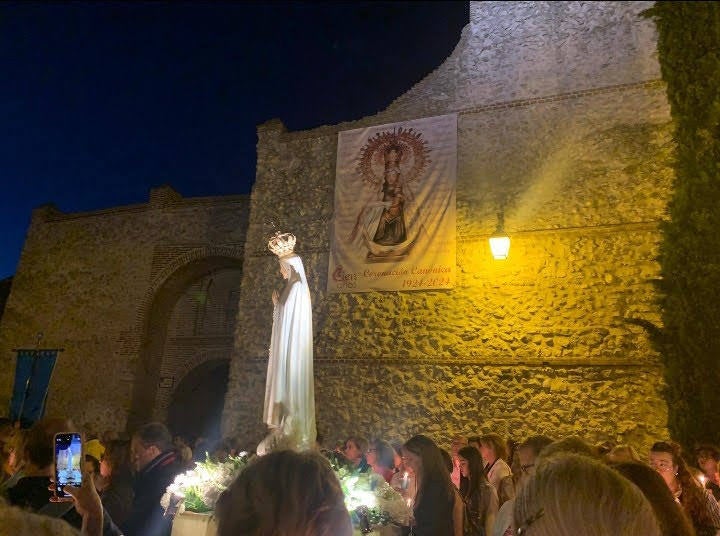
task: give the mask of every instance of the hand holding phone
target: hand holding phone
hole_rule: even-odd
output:
[[[72,496],[63,489],[67,485],[80,487],[82,483],[82,468],[83,464],[82,441],[82,437],[80,433],[76,432],[65,432],[54,435],[55,487],[55,495],[57,499],[72,501]]]

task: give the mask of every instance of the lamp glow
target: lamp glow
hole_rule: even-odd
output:
[[[507,259],[509,251],[510,245],[510,238],[506,235],[502,235],[498,236],[494,235],[489,238],[490,249],[495,260],[502,260]]]
[[[494,259],[499,260],[507,259],[509,253],[510,243],[510,237],[505,233],[504,226],[504,212],[502,211],[498,213],[498,224],[496,229],[492,236],[489,239],[490,248]]]

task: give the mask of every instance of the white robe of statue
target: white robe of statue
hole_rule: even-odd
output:
[[[267,373],[263,420],[271,429],[271,433],[258,450],[272,450],[273,444],[307,451],[315,446],[316,435],[313,365],[313,343],[311,298],[303,265],[300,257],[294,254],[279,258],[282,276],[288,281],[282,292],[273,294],[274,307],[272,332]]]

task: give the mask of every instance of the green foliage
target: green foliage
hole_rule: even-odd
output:
[[[215,504],[220,495],[232,482],[247,465],[249,459],[246,453],[242,453],[238,456],[231,456],[223,461],[216,461],[207,457],[205,462],[197,462],[194,468],[177,476],[166,492],[161,501],[161,505],[166,508],[180,501],[184,504],[184,509],[191,512],[200,513],[210,513],[214,511]]]
[[[656,342],[665,361],[670,434],[688,448],[703,440],[720,444],[720,129],[720,4],[712,2],[664,2],[658,2],[644,14],[653,18],[657,26],[659,59],[674,122],[676,150],[674,161],[675,178],[672,198],[668,206],[669,219],[662,227],[663,239],[660,250],[661,278],[660,285],[664,326]]]

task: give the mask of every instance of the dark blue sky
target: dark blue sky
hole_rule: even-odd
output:
[[[147,201],[149,188],[168,182],[185,196],[249,193],[255,174],[256,125],[277,116],[293,131],[353,119],[377,112],[438,66],[452,51],[468,18],[468,2],[269,2],[239,3],[154,2],[42,3],[0,3],[0,279],[15,272],[32,208],[53,201],[62,211],[82,211]]]

